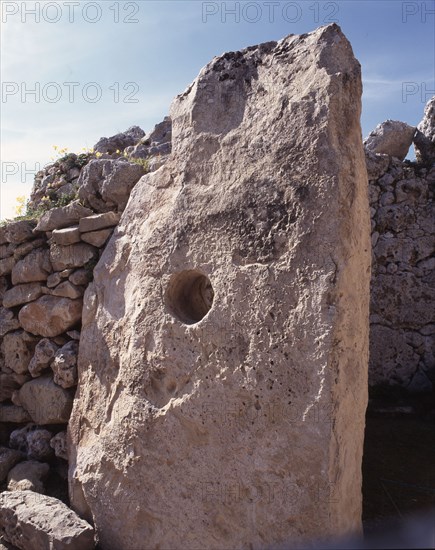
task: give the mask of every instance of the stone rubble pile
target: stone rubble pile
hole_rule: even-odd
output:
[[[76,530],[74,523],[80,524],[80,518],[73,519],[71,530],[75,545],[68,547],[54,527],[50,535],[43,533],[53,516],[60,515],[58,526],[62,526],[65,505],[48,496],[41,499],[47,488],[46,482],[54,471],[62,470],[66,494],[67,429],[78,378],[77,363],[84,293],[93,277],[93,269],[119,221],[133,187],[142,175],[163,165],[170,151],[171,122],[168,117],[147,136],[146,146],[140,140],[146,135],[140,128],[134,127],[116,136],[101,139],[93,149],[103,154],[100,158],[70,154],[37,174],[29,206],[33,212],[48,202],[42,200],[49,194],[53,203],[61,197],[73,199],[69,203],[43,211],[38,219],[23,219],[0,225],[0,489],[14,492],[1,494],[3,508],[0,512],[0,531],[8,541],[25,550],[49,548],[49,539],[55,541],[55,548],[93,548],[90,526]],[[46,513],[47,518],[37,519],[35,523],[26,518],[26,507],[32,500],[30,491],[42,495],[33,514]],[[131,149],[139,145],[143,149],[135,157],[147,160],[147,164],[130,161],[125,148]]]

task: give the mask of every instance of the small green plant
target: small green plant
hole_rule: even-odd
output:
[[[129,161],[133,163],[137,164],[143,168],[145,172],[148,172],[149,170],[149,161],[148,159],[138,158],[129,158]]]

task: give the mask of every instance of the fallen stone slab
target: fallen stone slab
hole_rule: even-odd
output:
[[[33,334],[45,337],[54,337],[62,334],[76,325],[81,320],[82,306],[82,299],[72,300],[67,298],[52,296],[43,296],[36,301],[26,305],[19,311],[19,321],[22,327],[27,331]]]
[[[0,493],[0,529],[6,540],[22,550],[91,550],[95,547],[93,528],[85,521],[58,499],[28,491],[15,491]]]
[[[42,376],[24,384],[19,391],[19,398],[22,405],[35,423],[40,425],[57,424],[63,424],[68,422],[73,404],[73,395],[56,384],[50,376]]]

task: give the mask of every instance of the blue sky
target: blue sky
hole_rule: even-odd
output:
[[[67,147],[69,151],[78,152],[83,147],[92,147],[100,137],[112,135],[136,124],[148,131],[167,114],[171,100],[184,90],[213,56],[270,40],[277,40],[289,34],[300,34],[332,21],[337,22],[351,42],[356,56],[362,64],[364,92],[363,99],[362,130],[364,136],[380,122],[389,118],[416,125],[422,117],[425,102],[435,93],[435,0],[423,2],[387,0],[373,1],[226,1],[177,0],[141,1],[13,1],[1,0],[1,151],[0,218],[13,217],[17,196],[30,194],[35,168],[49,162],[54,153],[52,146]]]

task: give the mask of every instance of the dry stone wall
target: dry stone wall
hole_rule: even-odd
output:
[[[435,176],[435,97],[428,102],[423,119],[417,129],[399,122],[389,121],[377,127],[365,142],[366,147],[372,230],[372,262],[369,384],[373,387],[394,388],[410,392],[431,392],[435,381],[435,208],[434,204]],[[415,147],[417,162],[402,162],[413,142]]]
[[[153,171],[165,162],[171,145],[171,124],[168,118],[147,136],[138,126],[110,138],[102,138],[95,147],[96,155],[79,155],[69,154],[37,174],[29,205],[30,212],[40,213],[38,217],[9,222],[0,228],[0,488],[14,492],[3,494],[0,528],[6,539],[24,550],[49,548],[53,542],[56,548],[70,548],[73,539],[75,548],[93,548],[93,529],[70,511],[65,517],[65,505],[53,497],[58,496],[67,502],[67,453],[66,432],[78,379],[77,366],[84,293],[93,277],[93,269],[118,223],[133,186],[146,171]],[[32,516],[40,514],[41,525],[26,516],[29,503],[33,506]],[[54,516],[60,516],[53,529],[47,532]],[[134,157],[129,157],[126,150],[137,150]],[[50,208],[50,204],[67,204]]]

